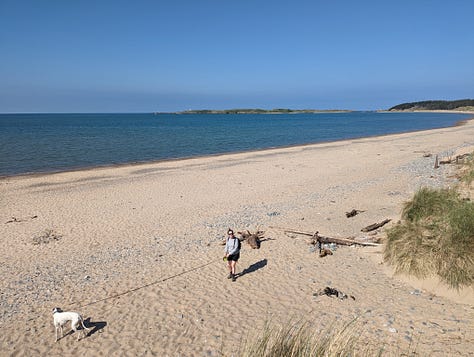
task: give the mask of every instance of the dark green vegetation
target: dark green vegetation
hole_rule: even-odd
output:
[[[410,274],[420,278],[436,275],[451,288],[458,288],[474,285],[474,203],[469,200],[462,199],[456,189],[440,189],[422,188],[414,196],[412,200],[406,203],[402,212],[402,221],[387,231],[387,241],[384,252],[384,259],[395,267],[396,272]]]
[[[474,110],[474,99],[465,99],[461,100],[449,101],[439,100],[421,101],[417,102],[405,103],[397,105],[389,109],[389,111],[410,110]]]
[[[270,110],[256,108],[258,109],[237,109],[215,110],[189,110],[176,113],[179,114],[286,114],[309,113],[317,113],[340,112],[350,112],[347,110],[322,110],[304,109],[300,110],[286,109],[268,109]]]

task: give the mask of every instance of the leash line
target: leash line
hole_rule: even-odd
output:
[[[130,289],[124,292],[120,293],[84,304],[76,306],[80,308],[92,305],[101,302],[116,298],[154,285],[164,282],[183,275],[203,268],[219,260],[213,260],[209,262],[193,268],[189,269],[168,277],[149,283],[145,285]],[[74,306],[81,302],[76,302],[70,305]]]

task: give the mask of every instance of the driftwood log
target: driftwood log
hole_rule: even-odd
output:
[[[236,232],[241,235],[242,239],[243,240],[247,241],[247,242],[251,247],[253,249],[259,249],[260,247],[261,240],[264,236],[264,232],[262,231],[258,231],[254,233],[251,233],[251,232],[247,230],[242,232]]]
[[[33,216],[28,217],[24,218],[21,218],[11,217],[11,219],[6,222],[5,223],[5,224],[19,222],[23,222],[28,220],[37,218],[39,216],[35,215]]]
[[[368,232],[374,230],[383,226],[392,220],[390,219],[386,219],[379,223],[375,223],[368,226],[360,230],[363,232]]]
[[[440,165],[445,164],[451,164],[456,163],[454,164],[459,164],[460,160],[464,160],[467,156],[468,158],[470,154],[460,154],[462,155],[458,155],[454,158],[450,157],[444,160],[439,160],[439,163]]]
[[[295,230],[282,228],[278,227],[270,227],[270,228],[283,230],[286,233],[290,233],[309,236],[312,237],[312,240],[316,245],[318,242],[323,243],[334,243],[342,245],[351,245],[355,244],[365,246],[379,246],[379,244],[370,242],[363,242],[355,241],[354,239],[340,238],[329,237],[320,235],[318,231],[314,233]],[[311,242],[309,243],[314,244],[312,242]]]
[[[321,248],[319,253],[319,257],[324,257],[328,255],[333,255],[333,253],[331,249],[323,248]]]
[[[320,296],[325,295],[330,297],[335,296],[341,299],[341,300],[346,299],[349,297],[354,300],[355,300],[355,297],[351,295],[346,294],[334,288],[328,287],[326,287],[326,288],[318,290],[317,292],[313,293],[313,296]]]
[[[358,210],[354,209],[349,212],[346,212],[345,214],[347,218],[353,217],[360,213],[365,212],[362,210]]]

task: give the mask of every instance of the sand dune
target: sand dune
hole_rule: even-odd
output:
[[[434,356],[470,355],[474,349],[474,294],[468,290],[447,295],[443,286],[423,286],[393,276],[381,262],[380,248],[340,247],[330,256],[319,258],[302,236],[291,236],[274,227],[285,227],[337,237],[365,237],[360,228],[387,218],[398,220],[402,203],[419,187],[426,185],[437,187],[453,185],[452,166],[445,165],[433,170],[434,157],[423,157],[426,152],[441,157],[474,150],[474,121],[463,126],[412,133],[195,159],[4,179],[0,180],[0,237],[2,248],[0,252],[0,329],[1,355],[30,355],[233,356],[244,337],[261,329],[266,321],[281,323],[305,319],[318,331],[340,322],[356,320],[361,339],[374,346],[383,346],[389,355],[407,351],[415,345],[418,354]],[[227,279],[221,243],[227,228],[265,230],[265,237],[260,250],[253,250],[244,244],[237,270],[242,273],[234,284]],[[51,311],[54,306],[81,312],[92,331],[90,336],[78,342],[69,334],[55,344]],[[327,285],[356,297],[344,300],[312,294]],[[347,219],[344,213],[353,209],[365,210],[361,214]]]

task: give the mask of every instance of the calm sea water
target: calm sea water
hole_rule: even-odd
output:
[[[146,114],[0,114],[0,175],[15,175],[28,173],[62,171],[79,168],[189,157],[329,141],[452,126],[458,121],[469,118],[467,114],[350,112],[346,113],[240,115]]]

